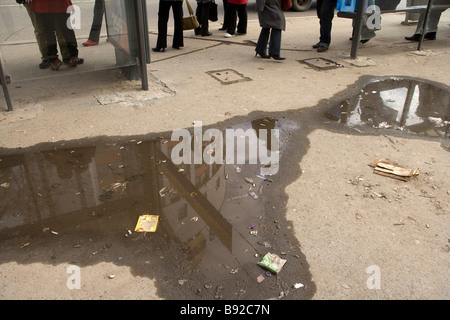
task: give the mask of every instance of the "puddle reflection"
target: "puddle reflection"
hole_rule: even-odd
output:
[[[160,262],[161,278],[171,277],[175,281],[189,277],[202,281],[213,279],[224,287],[230,277],[240,285],[222,293],[236,299],[236,290],[244,297],[272,297],[257,289],[255,280],[262,271],[256,262],[268,249],[260,244],[262,235],[267,228],[261,197],[264,188],[270,184],[267,179],[257,178],[261,168],[261,164],[184,164],[176,165],[170,160],[171,150],[180,142],[172,141],[168,135],[152,141],[129,140],[125,143],[97,143],[91,146],[69,147],[62,143],[50,150],[27,152],[0,156],[0,249],[9,249],[10,259],[14,259],[22,243],[29,242],[45,249],[53,240],[47,236],[50,231],[56,231],[61,238],[58,243],[65,243],[59,253],[63,260],[72,259],[73,263],[90,263],[84,258],[77,262],[68,252],[82,243],[89,243],[93,241],[108,242],[119,248],[130,248],[130,241],[142,242],[143,248],[135,243],[134,251],[146,251],[145,259],[155,259],[164,253],[166,260]],[[134,228],[139,216],[145,214],[156,214],[160,216],[156,233],[135,233]],[[276,127],[276,121],[268,118],[239,125],[241,128],[268,129]],[[267,140],[264,145],[270,149],[273,141]],[[248,183],[244,177],[251,177],[254,183]],[[250,227],[261,234],[250,233]],[[31,244],[26,250],[34,250]],[[125,253],[116,253],[122,257]],[[109,257],[113,262],[116,257]]]
[[[368,125],[377,128],[389,128],[407,131],[422,135],[436,137],[448,137],[450,114],[450,90],[422,81],[406,79],[398,79],[392,77],[386,80],[372,82],[365,86],[358,95],[344,101],[327,112],[326,116],[350,127],[363,127]]]

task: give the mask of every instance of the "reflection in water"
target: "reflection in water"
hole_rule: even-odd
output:
[[[56,230],[67,243],[60,242],[56,245],[66,248],[70,258],[70,249],[94,241],[111,241],[116,246],[136,253],[148,250],[150,256],[163,250],[168,256],[159,272],[161,278],[185,279],[186,275],[203,279],[214,279],[223,284],[227,282],[232,270],[240,270],[238,274],[233,274],[233,279],[246,287],[239,293],[268,298],[269,291],[248,290],[262,270],[256,264],[256,257],[265,254],[266,248],[257,243],[262,239],[249,233],[249,226],[253,225],[262,232],[266,229],[261,199],[248,194],[260,195],[267,181],[256,176],[260,171],[260,165],[210,164],[185,164],[176,165],[170,160],[171,150],[180,142],[162,138],[150,141],[131,140],[124,143],[97,143],[91,146],[69,147],[63,143],[48,150],[26,152],[0,156],[0,250],[5,248],[19,250],[19,245],[28,241],[35,244],[34,249],[51,247],[53,241],[45,230]],[[131,232],[141,214],[158,214],[160,218],[156,233],[138,234]],[[262,119],[240,126],[255,129],[258,136],[258,128],[271,129],[277,125],[275,119]],[[252,177],[255,183],[251,185],[244,181],[244,177]],[[269,140],[262,144],[270,147],[274,142]],[[10,259],[16,259],[17,253],[12,251]],[[203,142],[203,149],[207,148],[208,142]],[[90,258],[99,251],[89,253]],[[103,248],[111,248],[112,244],[108,244]]]
[[[422,81],[391,78],[387,80],[371,82],[356,96],[344,101],[339,105],[328,111],[326,115],[330,118],[351,127],[370,125],[376,128],[391,128],[408,131],[423,135],[444,137],[448,135],[450,115],[450,91],[446,88],[439,87]]]

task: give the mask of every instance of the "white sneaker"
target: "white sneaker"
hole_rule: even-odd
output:
[[[230,38],[234,36],[233,34],[225,33],[224,37],[226,38]]]

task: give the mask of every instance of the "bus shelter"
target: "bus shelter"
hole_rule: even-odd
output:
[[[57,71],[42,69],[38,66],[41,59],[41,54],[37,41],[36,31],[34,27],[27,7],[17,4],[15,0],[7,0],[0,3],[0,80],[8,112],[13,110],[12,100],[7,86],[16,82],[31,80],[51,78],[61,76],[69,76],[82,73],[120,68],[127,77],[134,80],[141,79],[142,90],[148,90],[147,64],[150,63],[149,37],[146,4],[146,0],[94,0],[90,1],[72,0],[73,5],[70,9],[71,15],[67,22],[67,27],[74,30],[79,51],[79,57],[84,59],[83,63],[74,68],[62,67]],[[82,43],[87,40],[93,21],[94,6],[96,1],[102,1],[104,9],[99,45],[83,48]],[[58,51],[61,61],[63,52],[60,39],[58,39]]]
[[[450,0],[424,0],[424,4],[420,5],[408,5],[404,7],[399,7],[386,9],[377,7],[377,0],[339,0],[338,2],[337,13],[338,17],[353,19],[353,29],[351,51],[350,55],[351,59],[356,59],[358,54],[359,44],[361,40],[361,35],[364,25],[372,15],[381,15],[385,13],[389,13],[404,12],[408,14],[414,14],[423,15],[424,19],[419,19],[419,23],[421,24],[421,34],[417,50],[421,51],[422,49],[424,38],[428,30],[428,22],[433,11],[441,11],[450,8]]]

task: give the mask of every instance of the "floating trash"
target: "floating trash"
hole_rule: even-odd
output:
[[[135,230],[135,232],[155,232],[158,224],[159,216],[157,215],[143,215],[139,217]]]

